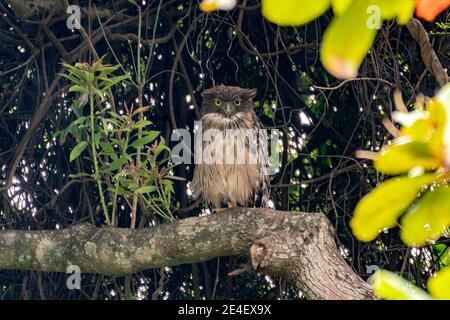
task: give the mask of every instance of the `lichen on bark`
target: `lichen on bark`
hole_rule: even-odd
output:
[[[374,299],[371,288],[355,273],[340,254],[334,240],[334,231],[327,218],[320,213],[287,212],[253,208],[235,208],[208,216],[183,219],[176,222],[138,230],[115,228],[97,228],[91,225],[84,224],[73,226],[64,230],[16,231],[0,230],[0,269],[29,269],[65,272],[69,265],[76,265],[84,272],[118,276],[153,268],[206,261],[219,256],[239,255],[250,257],[253,267],[270,274],[281,275],[294,284],[310,299]]]

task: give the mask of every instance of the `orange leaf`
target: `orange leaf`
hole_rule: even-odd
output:
[[[424,19],[428,21],[432,21],[443,11],[448,7],[450,6],[450,0],[417,0],[416,13],[417,16]]]

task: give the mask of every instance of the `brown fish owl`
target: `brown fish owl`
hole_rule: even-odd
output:
[[[267,139],[263,136],[257,136],[262,126],[254,110],[252,99],[256,96],[256,90],[237,87],[220,85],[206,90],[202,93],[203,102],[201,110],[201,127],[202,137],[196,140],[196,164],[191,187],[194,197],[200,197],[209,203],[214,208],[219,208],[224,205],[230,207],[255,205],[258,196],[261,200],[261,206],[267,206],[269,190],[267,171],[268,164],[267,153]],[[202,156],[200,164],[197,157],[200,148]],[[221,137],[222,140],[210,139],[206,136]],[[211,155],[210,160],[206,159],[207,155]],[[209,154],[207,150],[212,150]]]

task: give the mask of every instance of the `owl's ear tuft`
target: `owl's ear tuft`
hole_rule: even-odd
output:
[[[204,100],[210,98],[211,98],[212,94],[210,90],[206,90],[202,92],[201,95],[202,99]]]
[[[257,89],[248,89],[245,95],[247,99],[248,98],[250,100],[256,97],[257,93]]]

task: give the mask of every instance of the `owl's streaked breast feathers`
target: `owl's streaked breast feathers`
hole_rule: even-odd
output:
[[[268,160],[267,145],[267,140],[265,136],[257,136],[262,126],[254,110],[252,100],[256,94],[256,90],[225,86],[218,86],[204,91],[202,95],[203,101],[201,112],[202,116],[201,121],[203,134],[210,129],[218,130],[223,138],[223,153],[222,158],[216,158],[211,162],[196,164],[194,175],[191,186],[194,197],[200,197],[218,209],[221,205],[242,206],[249,206],[255,203],[256,195],[261,196],[261,206],[266,207],[269,199],[269,185],[267,173]],[[225,161],[227,156],[226,152],[231,150],[224,148],[231,143],[230,139],[236,139],[237,143],[232,147],[234,159],[242,159],[238,161],[232,162]],[[202,149],[214,147],[214,140],[210,141],[202,141]],[[227,132],[232,132],[234,136],[227,135]]]

